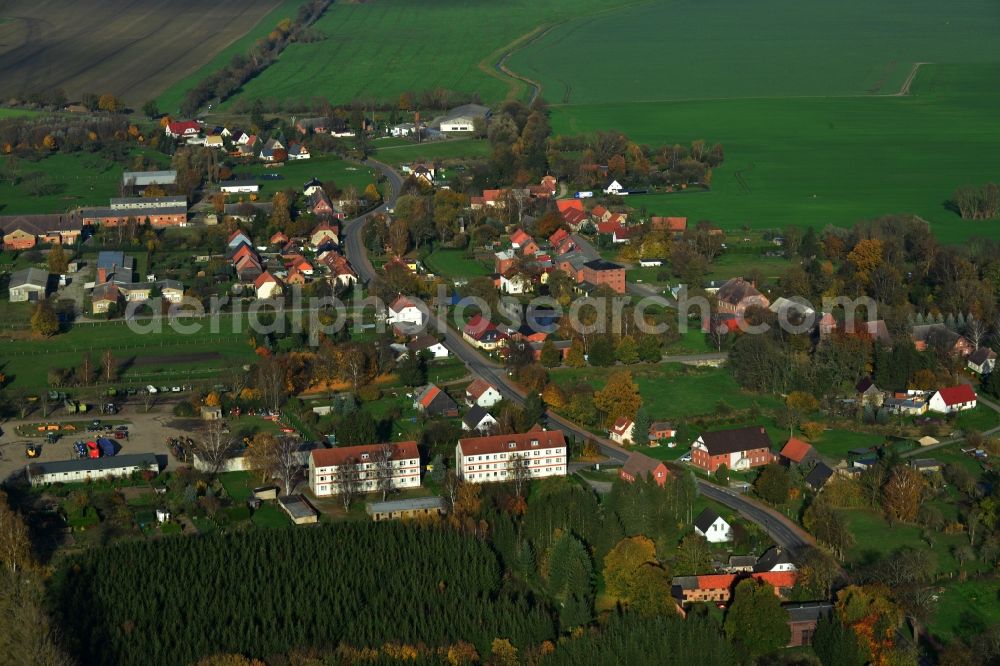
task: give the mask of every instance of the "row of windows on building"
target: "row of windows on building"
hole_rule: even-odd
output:
[[[506,460],[510,454],[506,453],[500,453],[496,454],[485,454],[477,456],[467,456],[465,460],[472,461],[497,460]],[[528,451],[524,452],[525,457],[549,455],[553,455],[553,449],[546,449],[543,454],[540,449],[537,451]],[[563,449],[558,448],[554,450],[554,455],[560,455],[564,454]]]

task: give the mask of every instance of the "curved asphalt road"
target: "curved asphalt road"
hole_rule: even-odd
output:
[[[815,545],[812,537],[789,519],[776,511],[726,488],[698,479],[699,490],[706,496],[738,512],[745,518],[759,525],[778,544],[791,550],[803,550]],[[377,280],[377,274],[368,256],[363,243],[363,228],[371,214],[384,212],[395,204],[403,183],[401,175],[388,165],[369,158],[364,164],[384,174],[391,188],[391,193],[381,206],[344,224],[343,230],[345,254],[362,281],[367,283]],[[526,394],[511,381],[505,369],[485,357],[465,341],[457,331],[447,326],[440,326],[440,331],[445,335],[445,345],[473,372],[497,387],[505,398],[519,404],[524,404]],[[619,463],[623,463],[630,453],[609,440],[596,436],[584,428],[549,410],[546,414],[549,424],[581,440],[594,439],[604,455]]]

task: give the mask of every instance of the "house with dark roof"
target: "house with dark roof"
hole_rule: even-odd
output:
[[[445,345],[432,335],[426,334],[416,336],[405,345],[408,353],[417,353],[426,352],[434,359],[448,358],[450,352]]]
[[[40,243],[68,245],[77,242],[81,237],[83,229],[83,220],[77,213],[70,214],[10,215],[0,216],[0,233],[3,237],[3,248],[10,250],[22,250],[29,249]]]
[[[758,573],[769,572],[792,572],[797,571],[797,567],[791,557],[787,550],[778,546],[773,546],[764,552],[758,559],[754,567],[754,572]]]
[[[664,462],[657,460],[638,452],[632,452],[619,471],[619,478],[626,482],[631,483],[643,478],[654,481],[658,486],[663,486],[670,473]]]
[[[980,375],[990,374],[996,365],[997,353],[989,347],[981,347],[967,357],[967,368]]]
[[[48,294],[50,277],[49,272],[32,266],[15,272],[10,277],[8,286],[10,302],[37,302],[45,299]]]
[[[830,617],[833,611],[833,603],[826,601],[810,601],[808,602],[798,602],[786,603],[781,606],[788,615],[788,623],[790,630],[790,639],[787,647],[799,647],[813,644],[812,640],[819,620]]]
[[[754,284],[745,280],[741,276],[728,281],[720,287],[716,294],[718,312],[725,314],[731,314],[740,317],[744,315],[747,308],[754,306],[765,308],[769,307],[769,300],[759,291]]]
[[[624,294],[626,290],[625,268],[618,264],[601,259],[594,259],[584,263],[577,277],[577,283],[587,283],[595,286],[606,285],[614,292],[618,294]]]
[[[477,405],[471,408],[463,418],[462,423],[463,430],[468,431],[476,431],[485,434],[497,425],[496,419],[484,408]]]
[[[872,404],[877,407],[882,405],[883,397],[883,393],[876,385],[872,377],[866,376],[858,381],[854,389],[858,395],[862,405]]]
[[[763,426],[751,426],[747,427],[703,433],[691,446],[692,464],[711,473],[716,471],[722,464],[733,470],[744,470],[769,464],[774,461],[775,457],[771,450],[772,443]]]
[[[815,491],[819,491],[834,474],[834,470],[820,460],[805,477],[805,481],[808,486]]]
[[[732,526],[726,521],[715,511],[710,507],[706,507],[694,521],[694,528],[696,533],[706,538],[709,543],[723,543],[732,540]]]
[[[428,416],[453,417],[458,417],[458,407],[454,400],[444,391],[432,383],[415,391],[413,408]]]
[[[29,464],[26,469],[27,479],[31,485],[45,485],[53,483],[63,483],[78,482],[110,477],[125,477],[137,472],[146,471],[159,472],[159,466],[155,455],[148,453],[130,454]]]
[[[932,347],[943,348],[953,356],[968,357],[974,350],[973,344],[967,338],[952,330],[943,324],[913,325],[911,332],[915,348],[919,351],[925,351]]]
[[[443,132],[470,132],[474,131],[476,123],[485,121],[492,113],[489,107],[477,104],[466,104],[452,109],[442,116],[432,120],[431,126]]]
[[[781,450],[780,455],[781,461],[787,465],[792,466],[806,465],[818,459],[819,455],[814,448],[808,443],[795,437],[791,437]]]

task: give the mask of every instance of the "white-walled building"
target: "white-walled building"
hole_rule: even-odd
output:
[[[957,386],[940,389],[933,394],[928,403],[930,411],[947,414],[976,408],[977,404],[977,396],[973,388],[967,384],[962,384]]]
[[[466,402],[471,406],[479,406],[487,409],[494,406],[502,400],[502,396],[498,390],[489,383],[481,378],[477,378],[466,388]]]
[[[373,492],[379,490],[378,477],[378,461],[384,445],[380,444],[346,447],[338,447],[330,449],[316,449],[310,452],[309,463],[309,486],[315,496],[319,497],[339,494],[338,475],[342,466],[347,466],[357,479],[357,484],[359,492]],[[390,459],[392,471],[392,487],[398,489],[416,488],[420,486],[420,458],[416,441],[392,443]]]
[[[460,439],[456,447],[456,471],[463,480],[473,483],[504,482],[510,479],[510,467],[515,456],[525,459],[530,477],[534,479],[555,476],[565,476],[567,472],[567,446],[563,433],[559,431],[544,431],[540,430],[526,433],[466,438]]]
[[[634,430],[635,424],[633,420],[625,417],[617,419],[609,433],[609,438],[613,441],[619,444],[630,444],[634,442]],[[641,442],[644,444],[647,442]]]
[[[723,543],[731,540],[732,536],[731,534],[732,530],[731,526],[711,508],[705,508],[694,522],[694,528],[696,533],[705,537],[708,542],[713,543]]]
[[[57,483],[79,482],[109,477],[124,477],[140,471],[149,471],[158,472],[159,468],[156,456],[150,453],[144,453],[92,458],[41,463],[33,463],[27,466],[27,476],[31,485],[43,485]]]
[[[400,295],[388,308],[387,323],[391,325],[396,324],[408,324],[421,325],[424,320],[424,316],[420,309],[409,299],[405,296]]]

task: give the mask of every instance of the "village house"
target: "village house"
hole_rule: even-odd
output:
[[[201,133],[201,127],[196,121],[175,121],[167,124],[164,129],[166,135],[175,139],[184,138],[186,139],[196,137]]]
[[[698,603],[705,602],[727,604],[731,600],[733,591],[737,583],[747,578],[766,583],[772,586],[777,596],[784,597],[791,593],[797,579],[797,572],[777,572],[771,573],[731,574],[715,574],[695,576],[678,576],[672,580],[672,594],[681,603]]]
[[[330,278],[335,285],[340,288],[349,286],[357,282],[358,276],[344,256],[332,251],[327,251],[320,254],[317,258],[320,263],[328,270]]]
[[[653,216],[650,220],[650,224],[653,231],[662,232],[667,232],[676,237],[684,234],[687,228],[687,217],[663,217]]]
[[[475,405],[485,408],[491,408],[502,400],[502,396],[496,388],[483,379],[477,377],[466,389],[465,400],[470,406]]]
[[[957,357],[968,357],[975,349],[971,342],[965,337],[952,330],[943,324],[913,325],[911,332],[915,347],[919,351],[925,351],[932,346],[943,348],[950,354]]]
[[[620,417],[615,422],[609,432],[609,438],[616,443],[623,445],[633,443],[634,427],[635,425],[633,420],[626,417]]]
[[[892,337],[884,320],[857,320],[852,323],[852,327],[849,331],[845,322],[839,322],[829,313],[824,313],[819,321],[818,329],[821,340],[825,340],[836,331],[844,335],[861,336],[866,336],[887,346],[892,346]]]
[[[595,259],[584,263],[577,278],[578,285],[584,283],[596,286],[605,285],[618,294],[624,294],[626,290],[625,270],[623,266],[601,259]]]
[[[672,439],[676,436],[677,431],[675,426],[669,422],[659,421],[651,423],[648,435],[648,440],[652,443]]]
[[[755,306],[765,308],[769,306],[769,301],[762,293],[757,290],[755,285],[744,280],[741,276],[728,281],[720,288],[716,294],[718,313],[729,314],[739,317],[743,317],[748,307]]]
[[[458,406],[448,394],[438,387],[431,383],[424,387],[414,390],[413,408],[429,417],[458,417]]]
[[[957,386],[942,388],[936,391],[929,400],[928,406],[930,411],[946,414],[972,409],[977,406],[977,395],[971,386],[967,384],[961,384]]]
[[[619,478],[628,483],[632,483],[641,479],[650,480],[662,487],[665,483],[670,473],[668,468],[663,462],[637,452],[632,452],[619,470]]]
[[[818,492],[834,474],[834,470],[820,460],[813,468],[805,478],[806,484],[813,490]]]
[[[692,464],[713,474],[721,465],[726,465],[729,470],[743,470],[766,465],[774,461],[774,455],[771,450],[772,443],[763,426],[752,426],[704,433],[693,443],[691,450]]]
[[[29,302],[34,303],[45,299],[48,294],[50,275],[46,270],[30,267],[15,272],[11,275],[8,285],[10,302]]]
[[[287,150],[287,159],[291,161],[298,160],[311,159],[311,154],[305,144],[301,143],[291,142]]]
[[[425,334],[415,337],[405,345],[408,354],[412,353],[415,354],[424,353],[429,354],[433,360],[447,358],[450,353],[443,343],[439,341],[431,335]]]
[[[803,465],[807,465],[819,459],[819,454],[810,444],[794,437],[790,437],[780,452],[780,460],[788,466],[793,467]]]
[[[382,468],[383,444],[377,444],[312,450],[309,455],[308,476],[309,487],[315,496],[321,497],[339,494],[340,490],[339,476],[345,472],[340,467],[347,467],[347,472],[355,479],[359,492],[375,492],[379,490],[379,480],[382,469],[391,469],[390,483],[393,489],[408,489],[420,486],[420,457],[416,441],[406,441],[390,444],[387,468]]]
[[[878,388],[874,381],[869,375],[859,380],[855,387],[856,392],[862,405],[866,405],[870,404],[876,407],[880,407],[883,403],[884,395],[882,391]]]
[[[388,306],[388,310],[386,322],[391,325],[402,324],[409,324],[418,326],[424,323],[424,314],[417,305],[406,296],[400,295]]]
[[[520,272],[514,268],[510,268],[500,276],[499,283],[500,291],[505,294],[516,295],[523,294],[531,290],[532,283]]]
[[[287,158],[287,152],[285,148],[284,138],[272,138],[265,142],[258,156],[261,161],[270,162],[283,161],[283,158]]]
[[[282,289],[280,281],[265,270],[254,282],[254,287],[257,299],[270,299],[281,295]]]
[[[763,553],[758,559],[754,566],[754,573],[779,572],[797,572],[797,567],[789,552],[785,549],[779,546],[772,546]]]
[[[509,249],[494,253],[495,263],[495,272],[498,274],[503,274],[510,270],[516,262],[516,257],[515,252],[511,249]]]
[[[481,434],[486,434],[497,426],[497,420],[484,408],[477,405],[471,408],[462,419],[462,427],[464,431],[477,431]]]
[[[495,324],[487,320],[480,314],[476,314],[469,320],[463,328],[462,334],[464,339],[472,345],[477,348],[489,351],[493,351],[498,349],[503,345],[506,338],[497,328]]]
[[[83,220],[78,214],[46,214],[42,215],[8,215],[0,216],[0,231],[3,235],[3,248],[9,250],[25,250],[33,248],[38,244],[67,245],[73,244],[80,240],[83,230]]]
[[[711,507],[706,507],[694,521],[694,529],[696,533],[704,537],[710,543],[723,543],[732,540],[732,526],[726,521],[715,511]]]
[[[567,471],[567,447],[564,435],[561,431],[536,430],[525,433],[478,437],[460,439],[456,447],[455,463],[457,475],[464,480],[473,483],[509,481],[512,458],[523,458],[528,475],[533,479],[554,476],[565,476]]]
[[[881,403],[882,407],[890,414],[901,415],[920,416],[927,412],[929,406],[927,398],[923,392],[915,391],[908,391],[904,392],[896,392],[891,395],[884,398]]]
[[[795,602],[783,604],[783,609],[788,613],[788,625],[790,629],[790,639],[787,647],[798,647],[811,645],[818,622],[822,619],[830,617],[833,611],[833,604],[827,601],[810,601],[808,602]]]
[[[985,375],[991,373],[995,367],[997,356],[995,351],[987,347],[981,347],[967,357],[967,368],[980,375]]]

